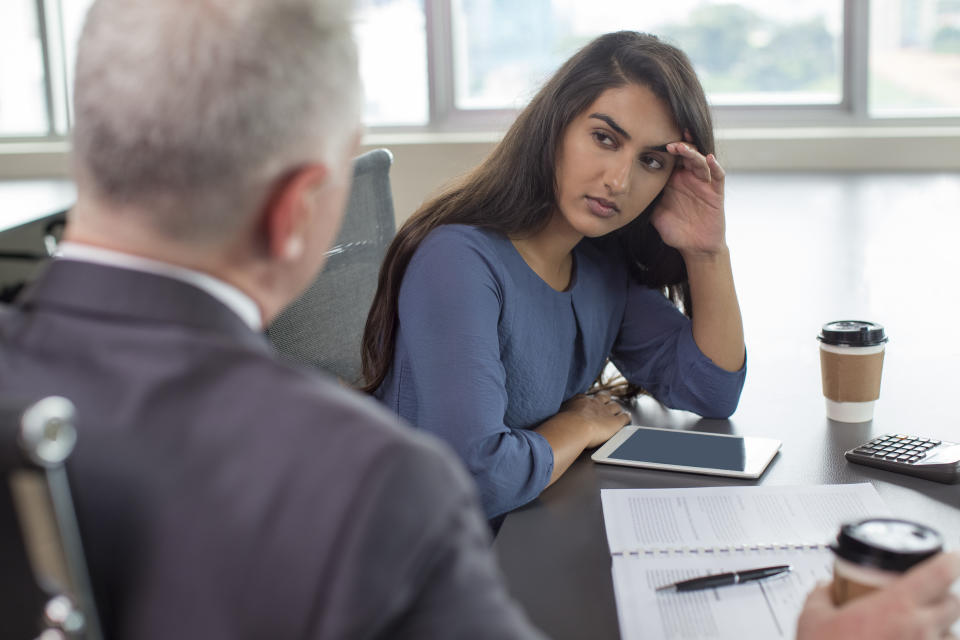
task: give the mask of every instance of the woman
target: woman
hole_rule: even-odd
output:
[[[531,500],[561,475],[585,448],[598,446],[630,421],[628,415],[608,393],[585,395],[610,358],[631,384],[639,385],[666,405],[713,417],[728,417],[736,407],[744,377],[745,354],[741,321],[724,234],[723,171],[715,158],[711,119],[703,91],[684,53],[650,35],[620,31],[597,38],[564,64],[521,114],[491,155],[458,185],[425,205],[401,227],[385,258],[362,345],[366,388],[408,421],[443,438],[458,452],[477,481],[486,515],[491,519]]]

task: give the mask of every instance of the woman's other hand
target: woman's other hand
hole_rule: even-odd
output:
[[[608,393],[603,392],[595,394],[579,394],[571,398],[562,405],[560,412],[574,416],[582,421],[589,435],[585,448],[591,448],[599,446],[605,442],[624,426],[630,423],[630,414]]]
[[[724,171],[713,154],[703,155],[689,142],[673,142],[666,146],[668,152],[679,158],[678,164],[665,187],[660,200],[652,215],[651,221],[661,236],[664,242],[680,251],[684,256],[701,254],[712,255],[726,250],[724,210]]]
[[[599,446],[631,421],[629,413],[607,393],[601,392],[593,395],[580,394],[571,398],[564,403],[558,413],[538,426],[535,430],[546,439],[550,445],[554,456],[554,464],[549,484],[554,483],[585,449]]]

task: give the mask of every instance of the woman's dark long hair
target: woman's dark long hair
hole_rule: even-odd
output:
[[[496,231],[513,237],[537,232],[545,226],[557,207],[556,164],[560,143],[567,126],[606,90],[634,83],[648,88],[668,106],[680,131],[689,132],[690,140],[704,155],[715,152],[711,117],[704,93],[685,53],[649,34],[622,31],[599,36],[569,59],[535,96],[484,162],[445,192],[424,204],[403,224],[388,249],[379,274],[378,287],[367,321],[362,342],[363,391],[372,392],[378,388],[392,365],[396,344],[399,288],[412,255],[429,232],[443,224],[465,224]],[[659,195],[638,218],[624,227],[592,242],[617,244],[628,258],[632,275],[641,284],[663,289],[688,315],[692,315],[685,266],[679,252],[664,243],[648,218],[659,200]]]

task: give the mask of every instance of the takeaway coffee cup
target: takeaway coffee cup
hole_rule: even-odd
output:
[[[842,422],[864,422],[873,419],[874,405],[879,396],[885,344],[887,339],[883,326],[871,322],[851,320],[844,320],[826,323],[819,334],[822,383],[822,387],[826,402],[827,418]]]
[[[830,545],[835,554],[834,575],[831,591],[834,602],[839,605],[884,586],[915,565],[942,550],[942,538],[937,531],[918,523],[896,519],[867,519],[859,522],[842,525],[835,544]]]

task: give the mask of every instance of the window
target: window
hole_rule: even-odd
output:
[[[41,38],[34,0],[5,0],[0,6],[0,136],[41,136],[48,133],[48,116],[46,104]]]
[[[355,31],[365,92],[364,120],[367,126],[411,125],[427,125],[429,120],[425,16],[423,0],[362,0],[356,4],[358,9]]]
[[[869,96],[869,114],[876,118],[960,116],[960,0],[873,0],[870,30]]]
[[[626,28],[655,33],[686,50],[698,71],[722,125],[760,122],[771,125],[960,122],[960,0],[673,0],[661,3],[609,0],[357,0],[356,32],[366,96],[364,114],[366,125],[383,130],[457,130],[498,127],[507,122],[566,57],[599,33]],[[91,0],[1,0],[0,11],[0,137],[22,139],[60,139],[68,133],[70,90],[76,38]]]
[[[509,108],[525,103],[530,93],[570,55],[599,34],[626,28],[653,33],[683,49],[690,57],[714,105],[839,104],[842,100],[842,50],[843,4],[838,0],[806,0],[802,2],[674,0],[668,3],[624,2],[620,0],[529,0],[522,3],[484,0],[453,0],[453,51],[456,91],[455,104],[458,109]]]

